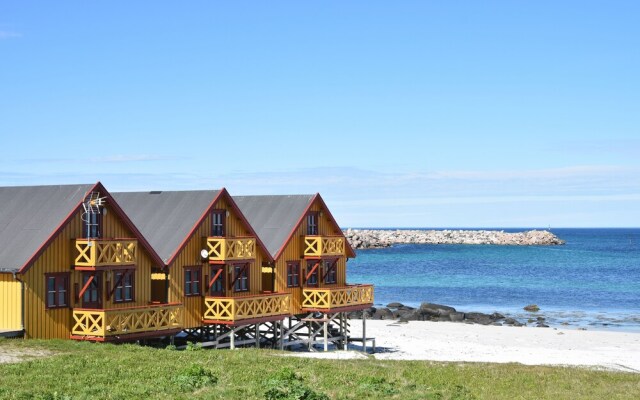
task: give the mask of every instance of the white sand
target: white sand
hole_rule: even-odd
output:
[[[512,362],[530,365],[563,365],[597,367],[612,370],[636,372],[640,373],[640,333],[633,333],[609,331],[587,331],[547,328],[472,325],[459,323],[413,321],[402,324],[391,321],[367,320],[367,336],[377,338],[375,359],[452,361],[508,363]],[[350,320],[352,337],[362,337],[362,324],[360,320]]]

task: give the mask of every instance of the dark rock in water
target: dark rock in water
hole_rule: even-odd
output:
[[[561,325],[566,326],[570,325],[569,324],[568,322],[562,322]]]
[[[385,307],[392,308],[401,308],[405,306],[401,303],[395,302],[394,302],[387,304],[387,306]]]
[[[491,313],[491,318],[495,320],[500,320],[505,318],[505,316],[499,313],[495,312],[492,315]]]
[[[506,317],[503,323],[506,325],[512,325],[516,323],[517,321],[515,319],[508,317]]]
[[[421,313],[429,315],[438,317],[443,316],[448,316],[451,312],[456,312],[455,308],[443,305],[431,303],[425,303],[422,303],[419,309]]]
[[[536,321],[537,320],[535,320],[531,318],[530,317],[527,321],[528,323],[532,323]]]
[[[410,314],[413,311],[407,310],[403,310],[400,309],[393,311],[393,316],[396,318],[401,318],[406,315]]]
[[[395,319],[395,318],[392,311],[387,308],[378,308],[372,316],[372,319],[383,320]]]
[[[449,314],[449,317],[452,322],[460,322],[464,320],[464,318],[465,314],[461,312],[453,312]]]
[[[491,316],[487,314],[476,312],[473,312],[469,313],[465,313],[465,320],[466,320],[479,324],[483,325],[487,325],[491,324],[495,321],[493,320],[492,320]]]
[[[495,322],[491,325],[496,326],[502,326],[502,323],[496,322]]]
[[[540,321],[537,325],[537,327],[548,328],[549,326],[541,322]]]
[[[414,307],[406,306],[401,306],[403,307],[398,307],[398,310],[411,311],[415,310],[415,308]]]
[[[526,311],[533,312],[537,312],[541,309],[535,304],[531,304],[524,307],[525,312]]]
[[[399,318],[400,322],[424,320],[424,318],[423,314],[418,311],[420,310],[411,310],[413,311],[408,311]]]

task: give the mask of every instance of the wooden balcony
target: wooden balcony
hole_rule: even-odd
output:
[[[303,253],[304,257],[342,256],[345,255],[345,238],[342,236],[312,236],[308,235],[304,236],[303,247]]]
[[[280,319],[285,316],[289,315],[290,309],[290,295],[286,293],[271,293],[264,294],[231,298],[232,297],[219,297],[207,296],[204,300],[205,309],[203,317],[203,322],[208,323],[215,323],[231,325],[246,324]]]
[[[304,288],[303,293],[302,310],[306,312],[312,312],[316,311],[323,312],[331,312],[350,311],[367,308],[373,305],[374,289],[373,285],[367,284],[365,285],[352,285],[343,287],[327,288]]]
[[[114,309],[73,309],[73,327],[71,333],[72,339],[101,341],[116,340],[126,340],[126,338],[160,336],[165,336],[182,330],[183,304],[165,304],[135,307],[130,307]]]
[[[117,266],[124,265],[135,265],[137,261],[137,239],[75,239],[75,247],[76,255],[74,261],[74,266],[87,267]]]
[[[236,237],[232,238],[214,237],[208,237],[206,243],[210,261],[221,261],[244,260],[248,260],[255,259],[256,255],[256,239],[253,237]]]

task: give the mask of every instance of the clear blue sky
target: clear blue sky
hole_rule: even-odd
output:
[[[0,185],[54,184],[102,181],[110,190],[191,189],[227,187],[232,194],[322,193],[342,226],[507,227],[640,226],[640,2],[534,1],[403,2],[373,1],[299,2],[58,2],[2,1],[0,9]]]

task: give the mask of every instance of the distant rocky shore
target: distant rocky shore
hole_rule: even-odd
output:
[[[350,228],[344,231],[345,236],[354,249],[380,248],[387,247],[397,244],[445,244],[494,245],[518,245],[522,246],[541,245],[562,245],[566,243],[548,230],[533,230],[513,233],[494,230],[389,230],[355,229]]]
[[[514,318],[509,317],[496,312],[489,314],[477,312],[461,312],[452,307],[433,303],[424,302],[417,308],[406,306],[401,303],[390,303],[385,307],[371,307],[365,310],[352,312],[348,314],[348,318],[353,319],[361,319],[364,312],[368,319],[383,320],[398,320],[398,322],[419,321],[435,321],[460,322],[473,324],[488,325],[527,326],[527,325],[545,328],[550,326],[546,324],[546,318],[540,315],[532,314],[540,309],[534,305],[526,306],[525,310],[531,313],[531,317],[524,321],[520,321]]]

